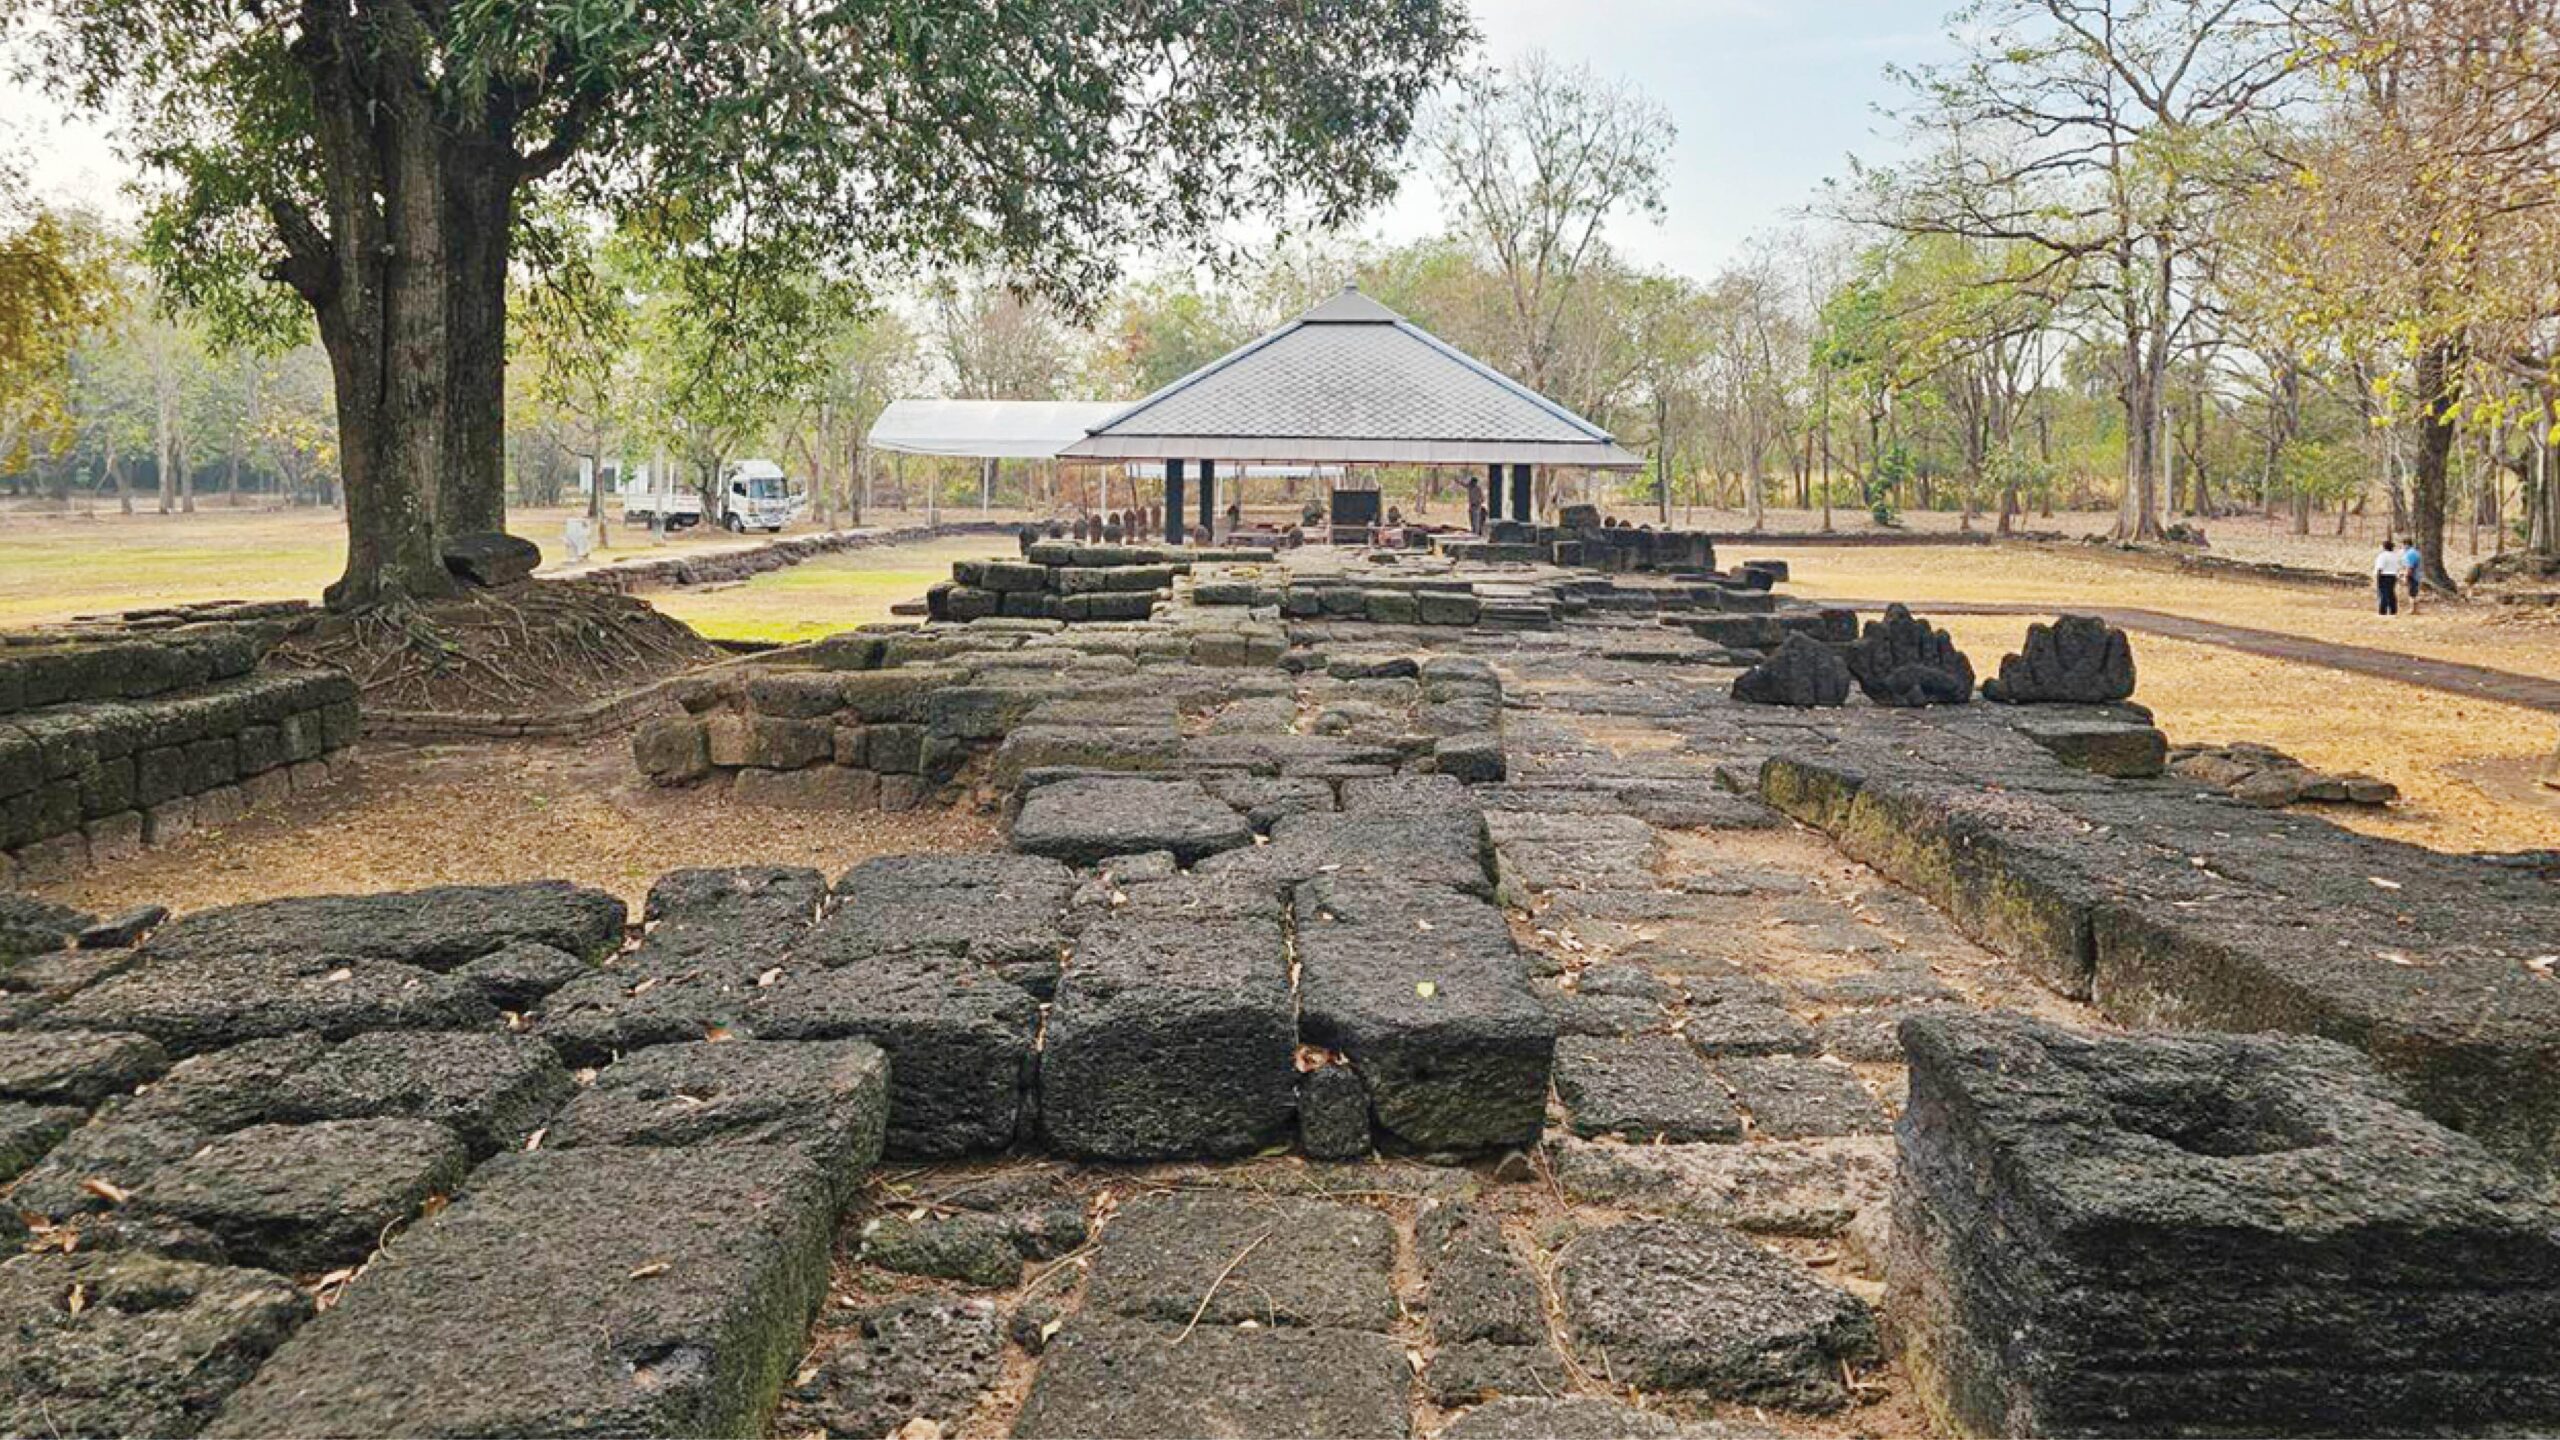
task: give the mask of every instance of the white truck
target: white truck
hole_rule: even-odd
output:
[[[807,494],[794,488],[779,465],[767,459],[744,459],[724,465],[714,520],[733,534],[753,529],[779,531],[806,511]],[[674,532],[701,522],[705,514],[702,498],[694,487],[670,474],[653,475],[643,466],[622,491],[625,522]]]

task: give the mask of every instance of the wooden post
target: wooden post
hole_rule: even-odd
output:
[[[1214,539],[1216,531],[1217,481],[1214,460],[1204,459],[1200,463],[1199,490],[1199,526]]]
[[[1511,467],[1512,489],[1511,502],[1512,518],[1523,523],[1533,522],[1536,515],[1533,492],[1532,469],[1528,464],[1515,464]]]
[[[1488,465],[1487,486],[1485,505],[1488,524],[1501,521],[1504,517],[1505,504],[1503,467],[1498,464]]]

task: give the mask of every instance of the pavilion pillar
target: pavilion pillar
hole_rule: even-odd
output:
[[[1504,503],[1503,496],[1504,482],[1502,465],[1489,465],[1485,495],[1485,510],[1488,524],[1501,521],[1504,517]]]
[[[1203,459],[1200,463],[1199,486],[1199,525],[1214,541],[1218,501],[1215,460]]]
[[[1531,465],[1516,464],[1511,467],[1513,519],[1526,523],[1534,520],[1535,512]]]
[[[1164,496],[1165,540],[1170,546],[1182,543],[1184,532],[1183,518],[1186,461],[1169,458],[1165,463]]]

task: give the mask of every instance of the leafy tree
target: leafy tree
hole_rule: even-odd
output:
[[[1034,0],[991,6],[896,0],[811,10],[712,0],[622,6],[555,0],[514,5],[412,0],[0,0],[0,34],[45,26],[44,66],[61,94],[125,110],[153,174],[152,251],[176,293],[238,331],[315,322],[332,366],[347,498],[349,565],[329,595],[341,607],[446,590],[438,537],[500,524],[507,275],[523,216],[551,196],[594,208],[678,263],[685,278],[729,282],[822,273],[859,282],[917,261],[998,266],[1055,295],[1099,295],[1119,255],[1140,241],[1204,248],[1215,224],[1240,210],[1292,212],[1331,226],[1386,194],[1416,105],[1468,37],[1453,0]]]

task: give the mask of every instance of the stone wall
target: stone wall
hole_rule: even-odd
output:
[[[2131,1026],[2302,1033],[2334,1039],[2369,1054],[2430,1115],[2531,1171],[2560,1170],[2560,986],[2550,977],[2555,936],[2560,936],[2560,887],[2526,869],[2355,834],[2315,817],[2253,807],[2180,776],[2115,780],[2064,764],[1993,705],[1916,710],[1891,727],[1843,727],[1830,739],[1800,730],[1759,768],[1758,790],[1769,803],[1832,834],[1844,851],[1930,899],[1979,940],[2013,955],[2047,984]]]
[[[831,555],[916,543],[950,536],[1015,534],[1019,527],[1005,522],[964,522],[880,531],[844,531],[776,539],[758,546],[659,559],[613,563],[558,581],[628,594],[657,589],[733,583]]]
[[[1192,574],[1195,564],[1268,558],[1258,551],[1083,542],[1054,538],[1024,540],[1020,560],[955,561],[952,580],[930,588],[926,611],[932,620],[964,622],[994,617],[1072,622],[1143,621],[1171,597],[1175,577]]]
[[[276,631],[263,624],[190,624],[163,628],[91,628],[0,637],[0,880],[57,878],[173,840],[200,826],[227,824],[254,808],[332,782],[359,730],[355,686],[337,672],[259,670]]]
[[[997,619],[851,632],[670,689],[682,712],[646,719],[634,734],[634,756],[643,771],[664,785],[726,779],[743,801],[791,806],[902,809],[961,800],[983,784],[993,795],[1013,789],[1027,769],[1051,763],[1110,763],[1137,769],[1170,762],[1184,744],[1180,711],[1209,712],[1236,699],[1288,687],[1279,666],[1286,642],[1277,626],[1240,615],[1204,615],[1181,622],[1070,625],[1059,620]]]

